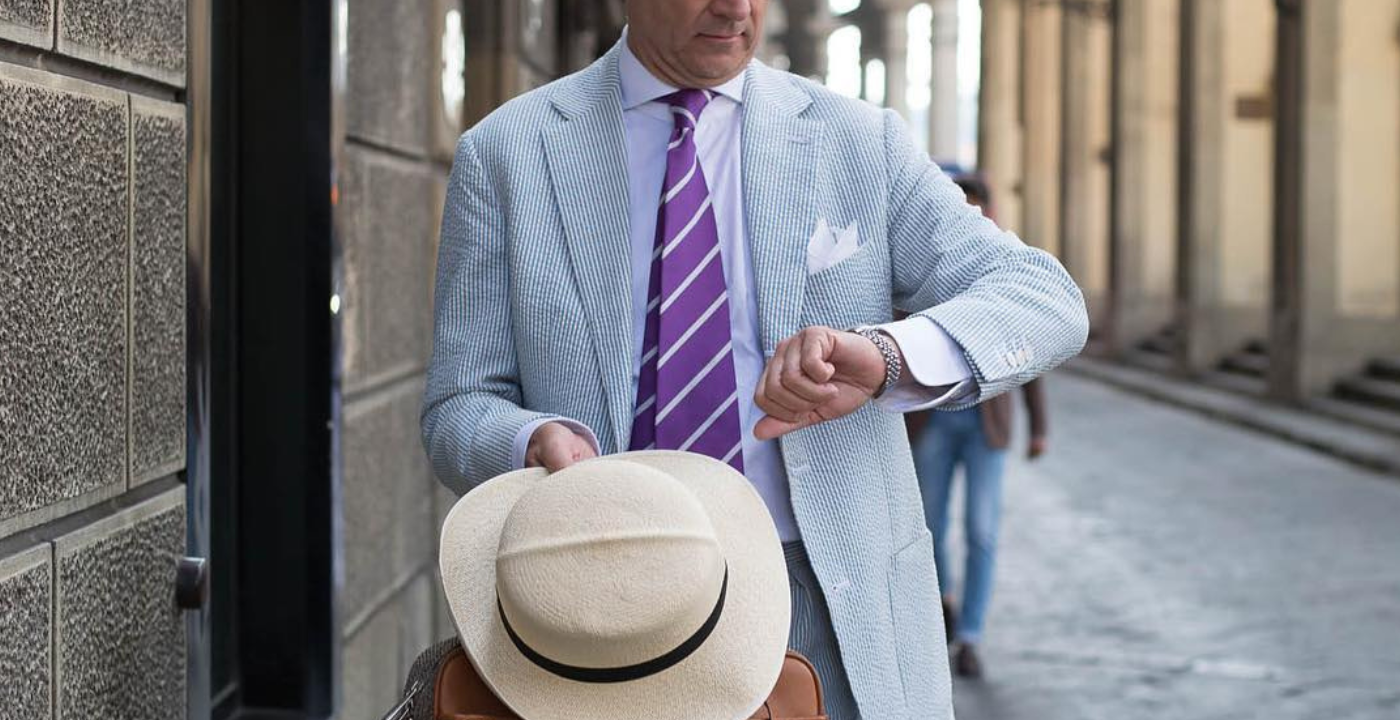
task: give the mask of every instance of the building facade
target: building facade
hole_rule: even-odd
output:
[[[981,159],[1001,195],[1012,197],[1020,211],[1000,218],[1029,242],[1056,251],[1087,293],[1095,328],[1092,352],[1229,389],[1308,407],[1386,431],[1400,426],[1400,222],[1400,4],[1391,0],[1102,0],[1052,2],[985,0]]]
[[[317,3],[236,3],[219,0],[82,1],[0,0],[0,718],[380,717],[399,700],[407,668],[417,653],[453,631],[440,595],[435,558],[438,522],[454,500],[430,475],[419,440],[418,411],[431,341],[431,298],[438,229],[456,138],[504,100],[588,63],[619,36],[622,3],[539,0],[342,0]]]

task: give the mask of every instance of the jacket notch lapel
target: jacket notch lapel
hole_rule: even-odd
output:
[[[742,163],[744,204],[757,292],[761,341],[764,353],[770,357],[780,341],[798,331],[807,276],[806,251],[811,232],[819,178],[821,137],[824,123],[800,116],[812,99],[794,85],[792,78],[755,63],[750,73],[745,98],[743,124]]]
[[[600,438],[604,452],[624,450],[630,434],[631,406],[634,390],[631,386],[632,329],[630,299],[630,247],[626,150],[614,49],[590,69],[562,85],[554,102],[566,119],[543,134],[551,183],[563,226],[573,278],[586,310],[611,422],[610,438]]]

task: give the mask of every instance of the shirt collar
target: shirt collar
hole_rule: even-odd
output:
[[[622,106],[624,110],[630,110],[674,92],[678,89],[658,79],[645,68],[631,50],[627,41],[628,30],[624,27],[619,67]],[[746,72],[742,72],[734,78],[712,89],[717,93],[729,98],[735,102],[742,104]]]

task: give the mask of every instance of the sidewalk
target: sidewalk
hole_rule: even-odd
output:
[[[1282,440],[1238,428],[1070,374],[1055,373],[1048,380],[1051,429],[1048,455],[1036,462],[1024,461],[1024,437],[1017,438],[1007,475],[997,582],[983,654],[987,675],[980,681],[953,679],[958,720],[1391,720],[1400,716],[1400,592],[1400,482]],[[950,541],[961,577],[962,538],[955,532]]]
[[[1373,430],[1304,409],[1290,407],[1176,378],[1160,373],[1081,356],[1067,364],[1066,370],[1154,400],[1168,403],[1257,431],[1276,436],[1366,468],[1400,476],[1400,436]]]

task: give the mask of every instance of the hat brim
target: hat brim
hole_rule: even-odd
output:
[[[507,514],[527,489],[546,478],[545,470],[533,468],[503,474],[475,488],[458,501],[445,520],[441,535],[440,564],[446,598],[465,652],[483,680],[508,707],[527,720],[741,720],[750,717],[763,703],[776,683],[787,649],[791,608],[786,564],[773,522],[763,502],[750,483],[728,465],[703,455],[674,451],[644,451],[609,455],[606,459],[638,462],[676,477],[692,491],[706,509],[728,564],[729,582],[725,605],[716,628],[698,650],[667,670],[641,679],[614,683],[590,683],[567,679],[541,668],[521,654],[507,634],[496,607],[496,553]]]

